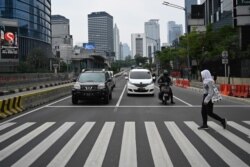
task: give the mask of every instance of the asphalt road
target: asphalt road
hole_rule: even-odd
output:
[[[219,116],[227,118],[228,122],[227,130],[223,129],[219,122],[209,118],[208,124],[210,128],[207,130],[196,130],[201,123],[201,102],[202,94],[190,89],[186,89],[173,86],[175,105],[164,105],[157,99],[158,89],[156,85],[156,92],[154,97],[150,96],[127,96],[125,90],[126,81],[122,76],[118,78],[116,86],[113,91],[113,98],[108,105],[94,102],[83,102],[77,105],[72,105],[70,96],[32,110],[24,112],[4,120],[0,122],[0,167],[15,166],[61,166],[69,166],[76,167],[80,166],[95,167],[101,166],[110,167],[114,166],[129,167],[140,166],[138,167],[187,166],[250,166],[250,105],[244,102],[236,100],[224,99],[215,105],[214,110]]]

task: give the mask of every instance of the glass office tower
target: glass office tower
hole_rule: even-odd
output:
[[[13,19],[18,21],[18,46],[19,44],[18,54],[19,60],[25,60],[30,51],[34,48],[40,48],[47,54],[45,55],[51,56],[51,0],[0,0],[0,18],[9,19]]]
[[[105,53],[105,52],[110,54],[111,53],[114,51],[113,31],[113,16],[112,16],[105,12],[94,12],[88,15],[88,38],[89,42],[94,43],[96,48],[96,52],[101,54]]]

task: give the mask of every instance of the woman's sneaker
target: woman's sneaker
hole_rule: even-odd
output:
[[[227,120],[224,118],[222,122],[221,122],[224,129],[226,129],[227,125]]]
[[[198,126],[198,130],[204,130],[209,129],[207,125],[203,125],[199,127]]]

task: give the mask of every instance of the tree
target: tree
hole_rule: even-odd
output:
[[[147,57],[143,57],[140,55],[135,55],[135,59],[136,65],[138,65],[142,64],[143,65],[147,62],[148,58]]]
[[[28,55],[26,61],[27,64],[32,72],[43,72],[48,71],[49,64],[49,60],[47,56],[45,54],[42,49],[38,48],[34,48]]]

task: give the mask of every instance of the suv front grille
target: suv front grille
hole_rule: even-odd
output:
[[[134,84],[135,86],[140,87],[145,87],[149,85],[150,84]]]
[[[97,85],[91,85],[85,86],[87,85],[81,85],[81,90],[92,91],[93,90],[97,90]]]

